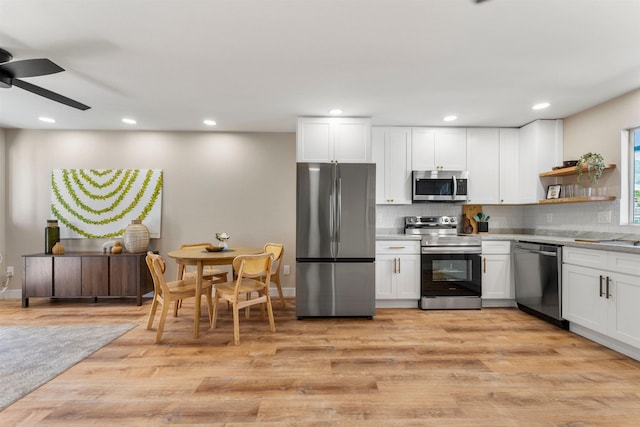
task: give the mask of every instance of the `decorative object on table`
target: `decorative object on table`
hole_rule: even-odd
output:
[[[53,246],[52,250],[52,254],[55,255],[63,255],[64,253],[64,249],[63,245],[59,242],[58,242]]]
[[[216,239],[220,242],[218,245],[223,250],[227,249],[227,240],[231,239],[230,238],[230,235],[229,235],[225,232],[221,233],[216,233]]]
[[[112,240],[105,242],[102,246],[102,252],[106,254],[107,253],[111,253],[112,248],[115,246],[116,241]]]
[[[121,242],[117,241],[118,242],[114,242],[114,246],[111,249],[111,253],[114,254],[119,254],[123,252],[123,248]]]
[[[47,220],[47,225],[45,229],[45,254],[52,254],[52,250],[55,244],[60,241],[60,229],[58,225],[58,221],[54,219],[52,220]]]
[[[473,218],[477,223],[478,232],[481,233],[488,233],[488,222],[490,218],[491,217],[481,212],[478,212]]]
[[[588,182],[592,184],[597,184],[605,168],[604,158],[601,154],[589,152],[581,156],[576,163],[577,181],[581,186],[586,187],[584,180],[584,169],[586,168]]]
[[[209,245],[205,247],[205,250],[208,252],[219,252],[224,250],[225,248],[226,247],[218,246]]]
[[[554,185],[550,185],[548,186],[546,199],[558,199],[560,196],[562,186],[558,184]]]
[[[150,236],[148,228],[144,225],[140,219],[136,219],[131,221],[130,225],[126,227],[123,238],[124,247],[128,253],[137,253],[146,252],[148,248]]]
[[[61,239],[78,238],[85,238],[110,240],[122,236],[131,218],[142,219],[149,230],[151,238],[160,238],[163,174],[161,169],[54,169],[51,174],[51,208],[52,218],[56,218],[60,223],[60,235]]]

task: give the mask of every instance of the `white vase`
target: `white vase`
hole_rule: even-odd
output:
[[[130,225],[126,227],[123,238],[123,243],[127,252],[132,253],[139,253],[146,252],[148,248],[150,237],[148,228],[139,220],[132,220]]]
[[[222,248],[222,250],[226,250],[227,248],[227,242],[225,241],[221,241],[220,243],[219,241],[218,247]]]

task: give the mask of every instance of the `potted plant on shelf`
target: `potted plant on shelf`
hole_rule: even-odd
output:
[[[473,217],[477,224],[477,228],[479,233],[487,233],[488,231],[488,222],[490,218],[491,217],[481,212],[476,213]]]
[[[583,187],[585,187],[584,178],[584,170],[586,169],[588,181],[592,184],[597,184],[605,168],[604,160],[602,155],[598,153],[593,153],[589,152],[581,156],[578,160],[576,165],[577,177],[577,182]]]

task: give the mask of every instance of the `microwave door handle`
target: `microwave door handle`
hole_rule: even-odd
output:
[[[453,177],[452,175],[453,190],[452,194],[452,198],[455,199],[457,195],[457,180],[455,174]]]

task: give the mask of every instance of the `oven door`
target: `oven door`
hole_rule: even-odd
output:
[[[425,309],[430,308],[440,309],[453,308],[481,308],[481,258],[480,254],[458,253],[422,253],[421,258],[421,308]]]

